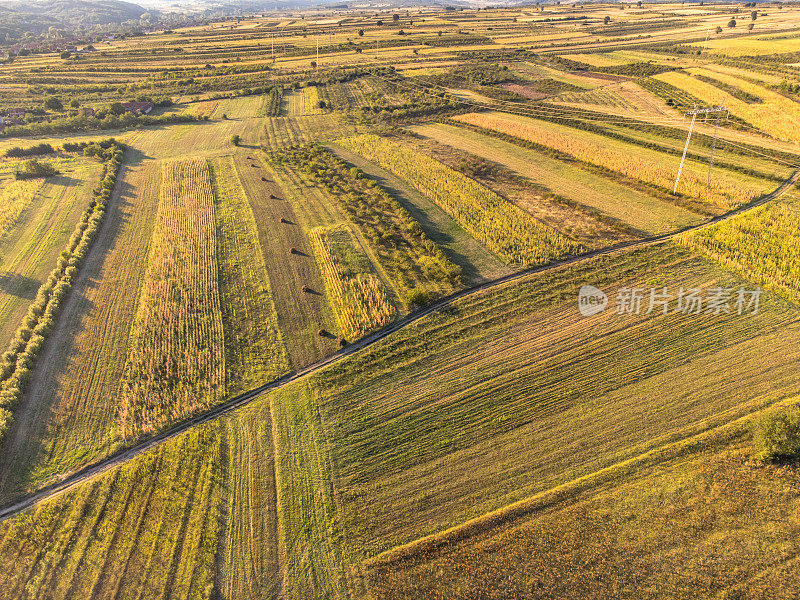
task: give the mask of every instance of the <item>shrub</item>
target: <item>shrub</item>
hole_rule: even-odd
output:
[[[5,152],[5,157],[16,157],[33,156],[53,153],[54,151],[53,147],[49,144],[45,143],[35,145],[25,148],[15,146],[9,149]]]
[[[23,165],[16,170],[15,175],[16,179],[21,180],[36,178],[44,178],[53,176],[58,174],[59,172],[54,166],[48,163],[41,162],[35,159],[31,159],[24,162]]]
[[[429,300],[429,295],[422,290],[418,289],[411,289],[406,295],[405,300],[408,305],[412,307],[420,307],[425,305]]]
[[[764,460],[776,460],[800,456],[800,408],[793,407],[788,409],[771,411],[755,421],[753,425],[753,432],[754,442],[760,458]]]
[[[47,98],[44,102],[44,109],[50,110],[59,111],[63,109],[63,105],[61,101],[58,97],[52,96]]]

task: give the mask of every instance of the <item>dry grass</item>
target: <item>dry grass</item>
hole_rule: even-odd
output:
[[[19,219],[21,214],[31,202],[36,194],[43,184],[42,180],[35,179],[18,181],[10,180],[5,180],[0,183],[0,224],[0,237],[7,235],[9,231]]]
[[[274,301],[252,210],[240,182],[232,157],[216,158],[210,162],[215,201],[214,214],[216,218],[221,309],[224,324],[227,388],[229,394],[241,393],[273,379],[288,370],[288,361],[281,332],[278,327]]]
[[[221,498],[219,424],[197,429],[92,482],[84,484],[62,497],[43,504],[13,520],[0,524],[0,581],[6,598],[68,600],[75,598],[143,598],[210,599],[214,576],[214,558],[217,546],[219,505]]]
[[[749,94],[759,97],[764,101],[760,104],[750,104],[734,97],[715,86],[683,73],[669,72],[660,74],[654,77],[680,88],[692,95],[710,104],[724,104],[732,113],[758,128],[780,139],[795,142],[800,141],[800,104],[776,92],[746,80],[726,74],[712,71],[707,71],[700,69],[700,73],[729,85],[734,86]]]
[[[794,190],[778,202],[765,205],[709,227],[681,236],[682,242],[698,250],[712,259],[740,273],[751,280],[787,296],[796,302],[800,300],[800,192]]]
[[[272,421],[268,403],[262,402],[226,419],[223,425],[223,469],[227,494],[223,510],[223,527],[217,559],[219,567],[216,586],[221,600],[261,600],[265,598],[275,598],[282,585],[281,569],[278,551],[278,531]]]
[[[369,573],[374,597],[380,600],[486,597],[619,599],[694,598],[795,598],[799,592],[795,576],[800,548],[797,542],[800,527],[795,514],[800,501],[800,476],[796,466],[770,466],[752,462],[748,440],[741,437],[725,441],[733,447],[701,448],[656,465],[647,466],[579,496],[568,495],[545,505],[528,517],[489,530],[424,556],[393,564],[382,565]]]

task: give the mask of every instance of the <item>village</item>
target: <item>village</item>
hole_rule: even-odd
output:
[[[24,108],[16,107],[5,110],[0,109],[0,132],[4,131],[6,127],[14,125],[24,125],[28,123],[44,122],[65,116],[72,117],[97,118],[103,109],[88,107],[76,107],[51,113],[40,110],[31,110]],[[128,113],[138,116],[150,114],[154,107],[153,101],[131,101],[111,104],[106,111],[116,115]]]

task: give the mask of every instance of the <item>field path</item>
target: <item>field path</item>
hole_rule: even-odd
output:
[[[326,357],[303,368],[292,372],[233,398],[201,414],[186,420],[159,434],[134,446],[121,450],[106,458],[86,466],[66,477],[62,481],[25,496],[0,509],[0,521],[13,517],[26,509],[43,501],[57,496],[76,486],[129,461],[143,453],[199,425],[213,420],[249,403],[269,391],[286,386],[366,348],[421,319],[462,298],[531,275],[563,268],[604,255],[612,254],[634,247],[664,243],[686,232],[707,227],[769,202],[779,197],[800,178],[800,169],[772,192],[745,205],[700,224],[689,227],[677,232],[623,243],[613,247],[597,250],[586,254],[557,261],[550,264],[518,271],[459,291],[426,306]]]

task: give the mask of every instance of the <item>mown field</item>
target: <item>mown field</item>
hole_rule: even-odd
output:
[[[798,192],[794,184],[754,209],[735,211],[772,193],[800,169],[796,122],[800,85],[796,6],[581,5],[577,6],[351,8],[242,15],[93,41],[94,49],[67,55],[35,49],[0,59],[0,115],[25,107],[25,122],[0,133],[0,508],[180,425],[179,433],[0,521],[0,581],[4,598],[256,599],[367,598],[787,598],[797,596],[797,460],[768,461],[757,451],[752,423],[768,410],[792,411],[798,388]],[[672,192],[689,125],[685,111],[725,103],[729,118],[698,118],[677,191]],[[191,420],[291,372],[311,370],[197,426]],[[584,283],[605,291],[609,308],[589,318],[575,304]],[[127,114],[114,103],[138,99],[156,104],[148,116]],[[739,293],[762,288],[758,311],[739,310]],[[707,299],[699,311],[676,309],[696,289]],[[641,293],[639,311],[621,309],[631,292]],[[707,302],[716,292],[728,299],[723,308]],[[667,288],[669,311],[655,300]],[[30,157],[60,171],[48,175]]]

